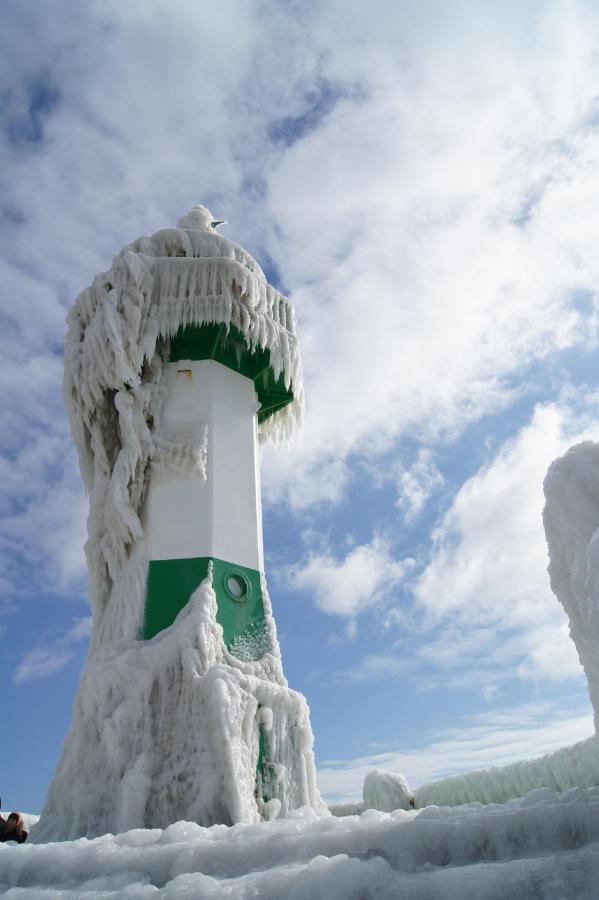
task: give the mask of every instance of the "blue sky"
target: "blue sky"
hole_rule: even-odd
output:
[[[594,3],[301,2],[166,0],[38,3],[20,0],[5,7],[0,41],[1,211],[0,649],[2,733],[18,751],[1,757],[0,790],[4,805],[39,811],[68,726],[90,631],[84,556],[86,503],[61,399],[63,319],[77,294],[126,242],[172,224],[197,201],[231,223],[221,231],[254,253],[274,283],[295,299],[307,390],[307,419],[300,442],[263,453],[263,482],[267,572],[288,680],[310,700],[321,787],[328,798],[358,798],[365,772],[374,766],[400,771],[414,784],[443,774],[542,753],[591,734],[592,718],[584,680],[560,606],[549,588],[542,521],[542,483],[548,464],[572,443],[599,435],[597,372],[599,137],[599,14]]]

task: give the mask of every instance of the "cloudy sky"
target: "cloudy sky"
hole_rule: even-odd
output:
[[[383,0],[7,0],[0,36],[0,263],[2,278],[0,309],[0,656],[3,747],[0,786],[4,805],[39,811],[67,729],[89,634],[84,555],[86,503],[61,399],[63,320],[75,296],[126,242],[175,223],[195,202],[202,202],[230,224],[220,230],[256,255],[272,283],[295,299],[306,381],[307,415],[301,441],[263,454],[267,571],[289,683],[309,697],[322,790],[330,800],[358,798],[365,772],[374,766],[400,771],[414,784],[443,774],[542,753],[591,734],[593,724],[585,684],[562,610],[549,588],[542,518],[542,481],[549,463],[575,442],[599,435],[599,396],[596,385],[599,261],[599,10],[594,2]]]

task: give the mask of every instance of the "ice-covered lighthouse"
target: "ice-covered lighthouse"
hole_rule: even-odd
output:
[[[177,224],[126,246],[80,296],[70,314],[65,351],[65,396],[90,503],[86,549],[93,621],[91,644],[74,708],[73,721],[33,839],[68,839],[142,827],[163,827],[182,818],[204,825],[258,821],[304,805],[323,810],[316,785],[309,712],[303,696],[287,688],[264,573],[260,487],[259,441],[289,437],[301,419],[304,398],[292,303],[269,285],[258,264],[247,252],[215,231],[218,224],[208,210],[198,205]]]

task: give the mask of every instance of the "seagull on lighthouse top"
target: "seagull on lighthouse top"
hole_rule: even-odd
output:
[[[177,223],[178,228],[189,230],[207,231],[209,232],[215,229],[222,224],[226,224],[226,220],[216,220],[211,212],[204,205],[198,204],[193,207],[191,211],[181,218]]]

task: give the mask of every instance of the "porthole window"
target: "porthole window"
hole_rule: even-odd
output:
[[[242,580],[234,575],[229,575],[227,581],[227,585],[231,593],[238,599],[239,599],[244,595],[245,591],[245,586]]]
[[[231,599],[238,603],[242,603],[248,600],[250,594],[251,588],[249,581],[241,572],[227,572],[224,576],[223,581],[226,592]]]

